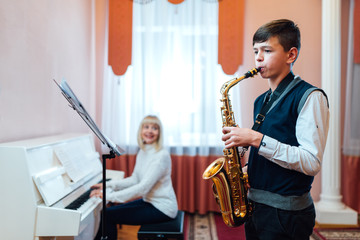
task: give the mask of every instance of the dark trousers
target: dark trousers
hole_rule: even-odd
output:
[[[246,221],[245,226],[246,240],[283,240],[287,239],[296,240],[308,240],[313,231],[313,228],[315,224],[315,209],[313,204],[310,206],[302,210],[294,211],[283,210],[275,208],[259,203],[253,202],[254,207],[252,216]]]
[[[172,219],[157,209],[151,204],[140,199],[134,201],[110,207],[106,209],[105,231],[104,238],[106,235],[108,240],[117,240],[117,224],[134,225],[138,225],[168,221]],[[102,223],[100,223],[100,227],[95,239],[97,240],[101,239],[102,233]]]

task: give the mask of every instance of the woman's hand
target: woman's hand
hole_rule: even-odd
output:
[[[91,189],[101,189],[99,190],[103,189],[103,184],[101,183],[97,183],[99,184],[93,184],[95,185],[91,186]]]
[[[90,197],[97,197],[102,199],[103,198],[103,194],[102,190],[98,189],[96,189],[92,191],[91,190]]]

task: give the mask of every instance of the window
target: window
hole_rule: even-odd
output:
[[[178,5],[171,4],[167,1],[153,1],[147,4],[134,4],[133,15],[133,31],[132,64],[123,76],[115,76],[109,66],[107,70],[107,75],[104,85],[103,129],[105,134],[120,146],[127,148],[127,153],[135,153],[137,149],[136,135],[139,123],[145,115],[152,114],[157,115],[163,123],[165,144],[175,154],[203,155],[216,154],[222,155],[223,143],[221,139],[221,132],[222,124],[220,108],[220,90],[222,83],[231,78],[224,74],[217,62],[218,20],[218,4],[204,1],[188,0]]]

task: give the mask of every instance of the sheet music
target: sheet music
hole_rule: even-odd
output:
[[[117,145],[112,142],[108,138],[103,135],[99,129],[96,124],[92,119],[76,96],[67,83],[65,79],[62,79],[61,83],[59,84],[54,80],[54,81],[58,86],[61,90],[63,95],[68,101],[73,109],[78,112],[78,113],[83,119],[90,128],[103,144],[107,145],[117,156],[119,156],[126,152],[125,151]]]
[[[54,151],[69,177],[71,178],[73,182],[77,182],[87,175],[92,171],[92,166],[88,166],[92,161],[87,157],[85,152],[81,150],[82,146],[83,145],[78,144],[69,146],[68,145],[58,146],[54,148]],[[101,170],[101,164],[100,167]]]

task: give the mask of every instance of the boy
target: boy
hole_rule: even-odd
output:
[[[223,139],[226,149],[235,146],[251,146],[248,163],[248,172],[250,188],[248,194],[249,201],[254,205],[252,215],[245,224],[246,239],[309,239],[315,223],[315,211],[310,192],[312,182],[314,177],[320,170],[328,131],[329,113],[327,97],[322,90],[314,87],[293,74],[292,67],[298,56],[300,48],[300,32],[296,24],[289,20],[282,19],[272,21],[260,27],[253,36],[253,48],[255,55],[256,68],[261,67],[260,73],[262,78],[268,79],[270,89],[255,100],[254,107],[254,119],[259,122],[257,130],[235,127],[223,127]]]

